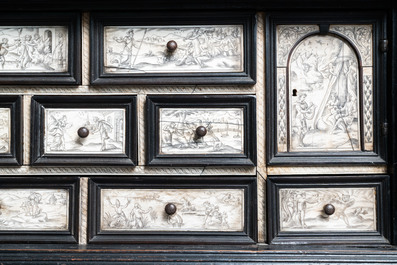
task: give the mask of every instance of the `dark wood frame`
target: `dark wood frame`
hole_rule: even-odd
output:
[[[251,244],[257,242],[257,231],[256,222],[257,218],[256,211],[257,204],[256,203],[256,177],[222,177],[218,176],[204,177],[188,177],[190,178],[175,176],[139,176],[135,177],[121,177],[116,179],[113,177],[92,177],[89,181],[88,244],[97,244],[104,243],[109,244],[148,243],[157,243],[166,244],[175,243],[180,244],[184,243],[203,244]],[[162,231],[101,231],[100,227],[101,193],[101,188],[112,189],[137,189],[141,188],[160,189],[176,189],[180,188],[199,189],[213,189],[217,188],[230,189],[244,189],[244,196],[245,200],[244,211],[244,228],[242,232],[227,232],[207,231],[203,232],[173,231],[166,232]]]
[[[269,176],[267,180],[268,228],[268,240],[269,244],[352,244],[356,245],[389,244],[391,231],[390,222],[389,176],[385,175],[365,176],[303,176]],[[376,195],[377,231],[371,232],[362,232],[358,231],[346,232],[341,232],[333,231],[327,232],[311,231],[295,232],[284,232],[280,231],[279,190],[283,188],[330,188],[367,187],[376,187]]]
[[[94,166],[108,165],[127,166],[133,166],[137,165],[137,119],[136,96],[128,95],[121,96],[117,95],[111,95],[107,96],[33,96],[31,103],[31,166],[75,165]],[[44,154],[44,114],[45,108],[79,108],[83,109],[92,108],[125,108],[126,130],[125,139],[125,154]]]
[[[266,29],[267,33],[266,44],[266,82],[267,92],[266,109],[267,117],[266,121],[267,131],[267,163],[271,165],[294,164],[292,165],[327,164],[386,164],[387,158],[387,133],[384,129],[388,114],[386,113],[387,99],[386,88],[387,66],[386,53],[380,50],[380,39],[387,39],[386,34],[386,17],[384,12],[319,12],[279,13],[275,12],[267,14],[266,21]],[[327,34],[327,25],[334,24],[372,24],[373,28],[373,89],[374,93],[373,108],[373,140],[374,148],[373,152],[367,151],[319,152],[278,152],[277,147],[277,130],[278,126],[277,121],[277,93],[276,60],[276,26],[284,24],[289,25],[320,25],[320,31],[325,29],[325,33],[320,34]],[[362,121],[362,110],[363,100],[360,94],[360,118]],[[287,90],[287,101],[288,99],[288,88]]]
[[[168,12],[155,13],[157,12],[121,13],[99,12],[91,14],[91,77],[91,84],[95,85],[130,84],[195,84],[254,84],[256,81],[256,24],[254,12],[213,12],[207,11],[199,13],[186,12],[182,13]],[[104,37],[103,30],[105,26],[136,26],[193,25],[237,25],[243,25],[244,33],[244,68],[243,72],[233,73],[222,72],[212,73],[145,73],[142,74],[128,73],[121,74],[105,73],[103,65],[104,57],[103,53],[104,47]]]
[[[146,152],[147,156],[146,164],[152,166],[205,166],[209,165],[228,166],[256,166],[256,100],[255,96],[247,95],[239,95],[235,96],[223,95],[178,95],[176,96],[147,96],[146,103],[146,118],[147,122],[146,131]],[[237,155],[235,154],[194,154],[189,155],[185,154],[171,155],[159,154],[159,108],[212,108],[231,108],[236,107],[243,108],[244,112],[244,154]]]
[[[23,146],[22,142],[23,136],[23,117],[22,100],[22,96],[16,95],[8,96],[0,96],[0,108],[10,108],[11,130],[10,138],[11,140],[10,149],[10,153],[0,153],[0,166],[21,166],[23,162]]]
[[[37,12],[33,13],[19,12],[2,12],[0,18],[0,26],[66,26],[68,29],[68,68],[67,72],[61,72],[45,73],[41,72],[33,73],[18,72],[6,73],[0,73],[0,85],[7,84],[34,84],[45,85],[49,84],[66,85],[77,85],[81,84],[81,21],[80,14],[76,12]]]
[[[41,231],[31,230],[20,230],[0,231],[0,241],[3,243],[47,243],[51,244],[58,243],[78,243],[79,217],[79,177],[62,177],[56,176],[36,177],[14,176],[12,177],[6,177],[0,178],[0,184],[1,188],[12,189],[30,188],[45,189],[67,189],[69,192],[69,203],[68,230],[62,231],[50,231],[45,230]]]

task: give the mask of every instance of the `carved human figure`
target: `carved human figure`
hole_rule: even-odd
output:
[[[95,126],[93,133],[99,132],[101,140],[101,151],[107,150],[107,142],[110,138],[109,134],[112,130],[113,129],[112,125],[103,119],[99,119],[99,118],[95,116],[94,118]]]
[[[146,211],[142,209],[140,205],[137,203],[135,203],[133,208],[130,213],[130,221],[129,226],[132,228],[144,228],[145,226],[144,220],[145,214],[149,213],[152,209],[151,207]]]
[[[114,37],[114,40],[118,43],[119,43],[123,44],[123,48],[121,52],[120,51],[119,59],[118,64],[119,62],[119,67],[124,66],[131,67],[133,66],[132,55],[133,47],[135,47],[134,31],[135,30],[132,29],[128,30],[125,36],[121,37]]]
[[[114,204],[111,201],[109,197],[106,198],[106,199],[113,208],[115,211],[115,213],[116,214],[112,215],[112,220],[109,225],[111,227],[122,227],[126,225],[128,220],[126,215],[124,211],[125,207],[126,209],[130,203],[130,202],[129,198],[127,202],[125,205],[121,205],[120,201],[117,198]]]

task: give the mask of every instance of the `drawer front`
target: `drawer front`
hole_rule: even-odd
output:
[[[239,243],[253,243],[256,239],[255,230],[256,210],[254,206],[254,202],[256,191],[256,177],[205,177],[207,178],[169,176],[165,177],[154,177],[146,176],[133,178],[124,177],[115,181],[110,177],[95,177],[90,180],[89,217],[89,243],[151,242],[156,243],[185,242],[220,243],[230,244]]]
[[[387,215],[389,207],[389,197],[388,192],[389,176],[373,175],[369,176],[272,176],[268,177],[268,195],[269,213],[268,217],[269,227],[269,242],[275,244],[310,244],[314,243],[331,244],[356,243],[371,244],[388,244],[390,235],[389,226],[389,219]]]

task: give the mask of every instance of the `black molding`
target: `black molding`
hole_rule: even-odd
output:
[[[257,240],[257,226],[256,222],[257,218],[256,189],[256,177],[221,177],[217,176],[205,177],[179,177],[173,176],[159,177],[147,176],[127,177],[116,178],[112,177],[92,177],[89,182],[88,233],[88,244],[129,244],[133,243],[148,244],[171,244],[169,243],[187,244],[254,244]],[[242,232],[235,232],[203,231],[196,232],[190,231],[128,231],[124,230],[116,231],[101,231],[101,226],[100,222],[101,214],[101,189],[145,189],[143,188],[158,189],[216,189],[244,189],[244,227]]]
[[[170,12],[164,12],[158,13],[153,12],[127,13],[123,12],[115,13],[108,13],[101,12],[91,14],[91,32],[90,37],[91,49],[90,53],[91,63],[91,84],[96,85],[135,84],[177,85],[184,84],[254,84],[256,81],[256,25],[255,14],[252,12],[208,12],[200,13],[184,12],[180,13]],[[170,73],[106,73],[104,70],[104,35],[103,31],[105,26],[129,26],[127,25],[140,26],[154,26],[173,25],[177,26],[192,25],[243,25],[244,50],[243,54],[244,58],[244,68],[242,72],[230,73],[226,72]]]
[[[74,12],[61,12],[50,12],[46,13],[42,12],[11,12],[1,13],[0,20],[0,26],[66,26],[68,29],[68,68],[66,72],[51,72],[47,73],[43,72],[33,72],[29,73],[19,72],[0,72],[0,85],[11,84],[27,84],[31,85],[35,84],[44,85],[54,84],[59,85],[80,85],[81,83],[81,17],[80,13]]]
[[[320,12],[312,13],[307,11],[305,12],[272,12],[267,14],[266,21],[266,47],[265,52],[267,60],[265,61],[267,96],[266,102],[267,152],[267,163],[271,165],[321,165],[332,164],[336,165],[345,164],[386,164],[387,158],[387,146],[388,136],[382,133],[382,124],[387,121],[387,70],[387,64],[386,55],[379,50],[379,40],[386,38],[386,12],[359,12],[355,11],[347,12]],[[373,138],[374,148],[373,152],[365,151],[321,152],[278,152],[277,141],[277,103],[276,62],[276,26],[280,24],[313,24],[318,25],[325,22],[328,24],[372,24],[374,33],[373,53],[374,61],[373,89],[374,93],[373,110]],[[362,99],[359,104],[362,106]]]
[[[22,141],[23,137],[23,121],[22,96],[17,95],[13,96],[5,96],[1,95],[0,98],[0,108],[9,108],[11,116],[10,139],[11,140],[10,147],[10,152],[6,153],[0,153],[0,166],[21,166],[23,162],[23,145]]]
[[[168,96],[147,96],[146,105],[146,118],[147,122],[146,127],[146,153],[147,157],[146,164],[150,166],[205,166],[209,165],[226,166],[256,166],[256,100],[255,96],[245,95],[238,95],[234,96],[228,95],[186,95]],[[159,153],[159,108],[209,108],[211,107],[220,108],[243,108],[244,114],[244,154],[215,154],[191,155],[187,154],[181,155],[168,155]]]
[[[69,198],[68,229],[64,231],[29,230],[4,230],[0,231],[0,241],[2,244],[11,243],[46,243],[50,244],[69,243],[78,243],[79,219],[79,177],[62,177],[56,176],[36,177],[14,176],[12,177],[0,177],[0,187],[7,189],[35,189],[66,189],[69,193]]]
[[[132,166],[137,165],[137,121],[136,96],[125,95],[123,96],[116,95],[102,96],[79,96],[33,96],[31,103],[31,166],[77,165],[92,166],[97,165]],[[79,108],[83,109],[92,108],[121,108],[125,109],[125,117],[126,121],[125,128],[125,154],[108,154],[104,152],[103,154],[75,154],[71,153],[61,154],[44,154],[44,113],[46,108]]]
[[[386,245],[390,244],[390,209],[389,176],[380,175],[352,176],[307,176],[303,177],[295,176],[268,176],[267,183],[268,239],[269,244],[334,244],[374,245]],[[374,187],[376,190],[376,214],[377,218],[376,222],[377,230],[372,232],[358,231],[345,232],[337,231],[307,231],[297,232],[280,231],[280,217],[279,200],[280,202],[279,190],[287,188],[337,188],[343,188]]]

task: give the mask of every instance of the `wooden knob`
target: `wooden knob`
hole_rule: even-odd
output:
[[[177,43],[173,40],[169,41],[168,40],[166,47],[167,45],[167,48],[168,52],[172,53],[173,52],[177,49]]]
[[[86,138],[89,134],[89,130],[87,128],[83,127],[82,127],[80,128],[79,128],[77,132],[79,136],[79,137],[84,138]]]
[[[168,215],[172,215],[176,213],[177,209],[176,205],[172,203],[168,203],[165,207],[165,211]]]
[[[203,137],[207,134],[207,130],[206,127],[202,126],[200,126],[196,128],[196,133],[198,137]]]
[[[335,207],[331,204],[327,204],[323,207],[323,211],[324,209],[325,214],[330,215],[334,214],[335,210]]]

